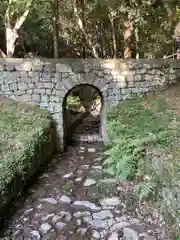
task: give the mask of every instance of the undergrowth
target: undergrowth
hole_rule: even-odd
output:
[[[53,142],[55,136],[54,131],[52,127],[52,121],[49,113],[48,112],[37,107],[32,107],[28,105],[20,103],[1,97],[0,100],[0,201],[0,210],[14,197],[21,191],[27,179],[34,174],[41,164],[42,164],[51,156],[54,151],[55,142]]]
[[[114,107],[108,115],[108,127],[110,143],[106,151],[106,159],[104,163],[108,170],[112,175],[116,175],[124,179],[133,180],[137,183],[135,189],[141,201],[142,200],[152,198],[161,204],[161,210],[171,230],[178,236],[180,227],[180,193],[178,189],[180,189],[180,169],[179,158],[180,152],[179,148],[180,138],[180,118],[175,114],[175,110],[160,99],[151,100],[143,98],[142,98],[125,101],[117,107]]]

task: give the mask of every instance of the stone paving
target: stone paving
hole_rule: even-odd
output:
[[[77,126],[77,127],[71,137],[72,141],[75,142],[102,142],[102,139],[99,133],[100,116],[96,116],[96,117],[92,115],[87,116],[89,117],[83,119],[82,125]]]
[[[35,181],[26,194],[20,196],[18,200],[13,204],[17,210],[8,222],[2,233],[4,235],[0,239],[35,240],[83,240],[103,239],[110,240],[116,240],[120,239],[133,240],[154,240],[161,239],[161,222],[157,214],[150,213],[143,215],[142,213],[146,206],[139,207],[135,199],[128,193],[132,190],[130,184],[126,185],[126,183],[110,176],[103,168],[103,153],[104,149],[101,143],[83,143],[77,146],[69,147],[68,152],[57,156],[52,160],[41,175]]]
[[[90,143],[95,142],[102,142],[102,139],[99,133],[100,129],[100,114],[101,104],[98,104],[91,112],[91,113],[82,119],[82,123],[75,128],[70,137],[72,142],[80,142],[78,143],[86,142]],[[75,117],[73,116],[71,116],[69,113],[69,118],[70,120]]]

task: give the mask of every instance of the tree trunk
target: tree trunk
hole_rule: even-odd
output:
[[[126,59],[131,58],[132,53],[131,49],[131,45],[132,29],[132,23],[129,21],[125,21],[124,24],[124,58]]]
[[[15,49],[16,40],[18,39],[19,35],[18,36],[18,31],[22,26],[25,21],[26,20],[30,10],[31,5],[33,0],[27,0],[26,8],[25,9],[22,15],[17,19],[16,20],[14,26],[13,25],[14,20],[13,17],[14,17],[11,11],[11,6],[13,2],[12,0],[9,0],[5,15],[5,26],[6,44],[6,53],[7,57],[12,57],[14,53]]]
[[[12,57],[14,53],[15,49],[16,40],[17,40],[19,36],[16,31],[9,26],[8,28],[7,25],[5,30],[6,32],[6,53],[7,57]]]
[[[117,48],[116,37],[115,24],[114,20],[110,15],[109,18],[111,25],[112,36],[113,46],[113,58],[115,59],[117,56]]]
[[[84,36],[85,39],[89,47],[91,48],[93,56],[96,58],[99,58],[99,56],[95,46],[93,44],[91,40],[85,30],[85,26],[84,28],[83,22],[78,13],[78,10],[76,4],[76,0],[74,0],[74,13],[76,17],[77,21],[77,23]]]
[[[0,49],[0,58],[6,58],[6,54]]]
[[[54,54],[54,58],[58,58],[59,56],[59,13],[58,9],[59,5],[58,4],[58,0],[54,0],[53,7],[53,40]]]
[[[135,31],[135,38],[136,52],[136,59],[139,59],[139,35],[138,26],[136,26]]]

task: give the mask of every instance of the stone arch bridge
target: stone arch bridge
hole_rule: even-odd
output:
[[[123,100],[131,98],[132,95],[156,90],[157,88],[166,86],[177,81],[180,69],[180,63],[176,60],[128,60],[128,61],[117,59],[119,60],[75,59],[0,59],[0,94],[19,101],[23,101],[31,104],[35,104],[50,111],[53,118],[57,124],[58,140],[58,146],[62,151],[64,147],[64,132],[63,113],[63,101],[71,89],[78,85],[82,85],[87,84],[96,88],[99,92],[102,98],[101,123],[100,132],[104,142],[108,141],[108,138],[106,128],[106,113],[109,106],[116,105]],[[85,100],[89,100],[89,95],[85,94]]]

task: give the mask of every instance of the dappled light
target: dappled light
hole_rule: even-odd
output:
[[[83,85],[78,85],[69,91],[66,96],[64,100],[63,110],[64,112],[64,126],[66,134],[66,139],[64,140],[69,143],[78,142],[86,142],[101,141],[100,128],[100,119],[102,104],[102,97],[97,89],[91,85],[81,84]]]
[[[180,90],[180,0],[64,0],[1,0],[0,7],[0,179],[0,240],[152,240],[180,240]]]

